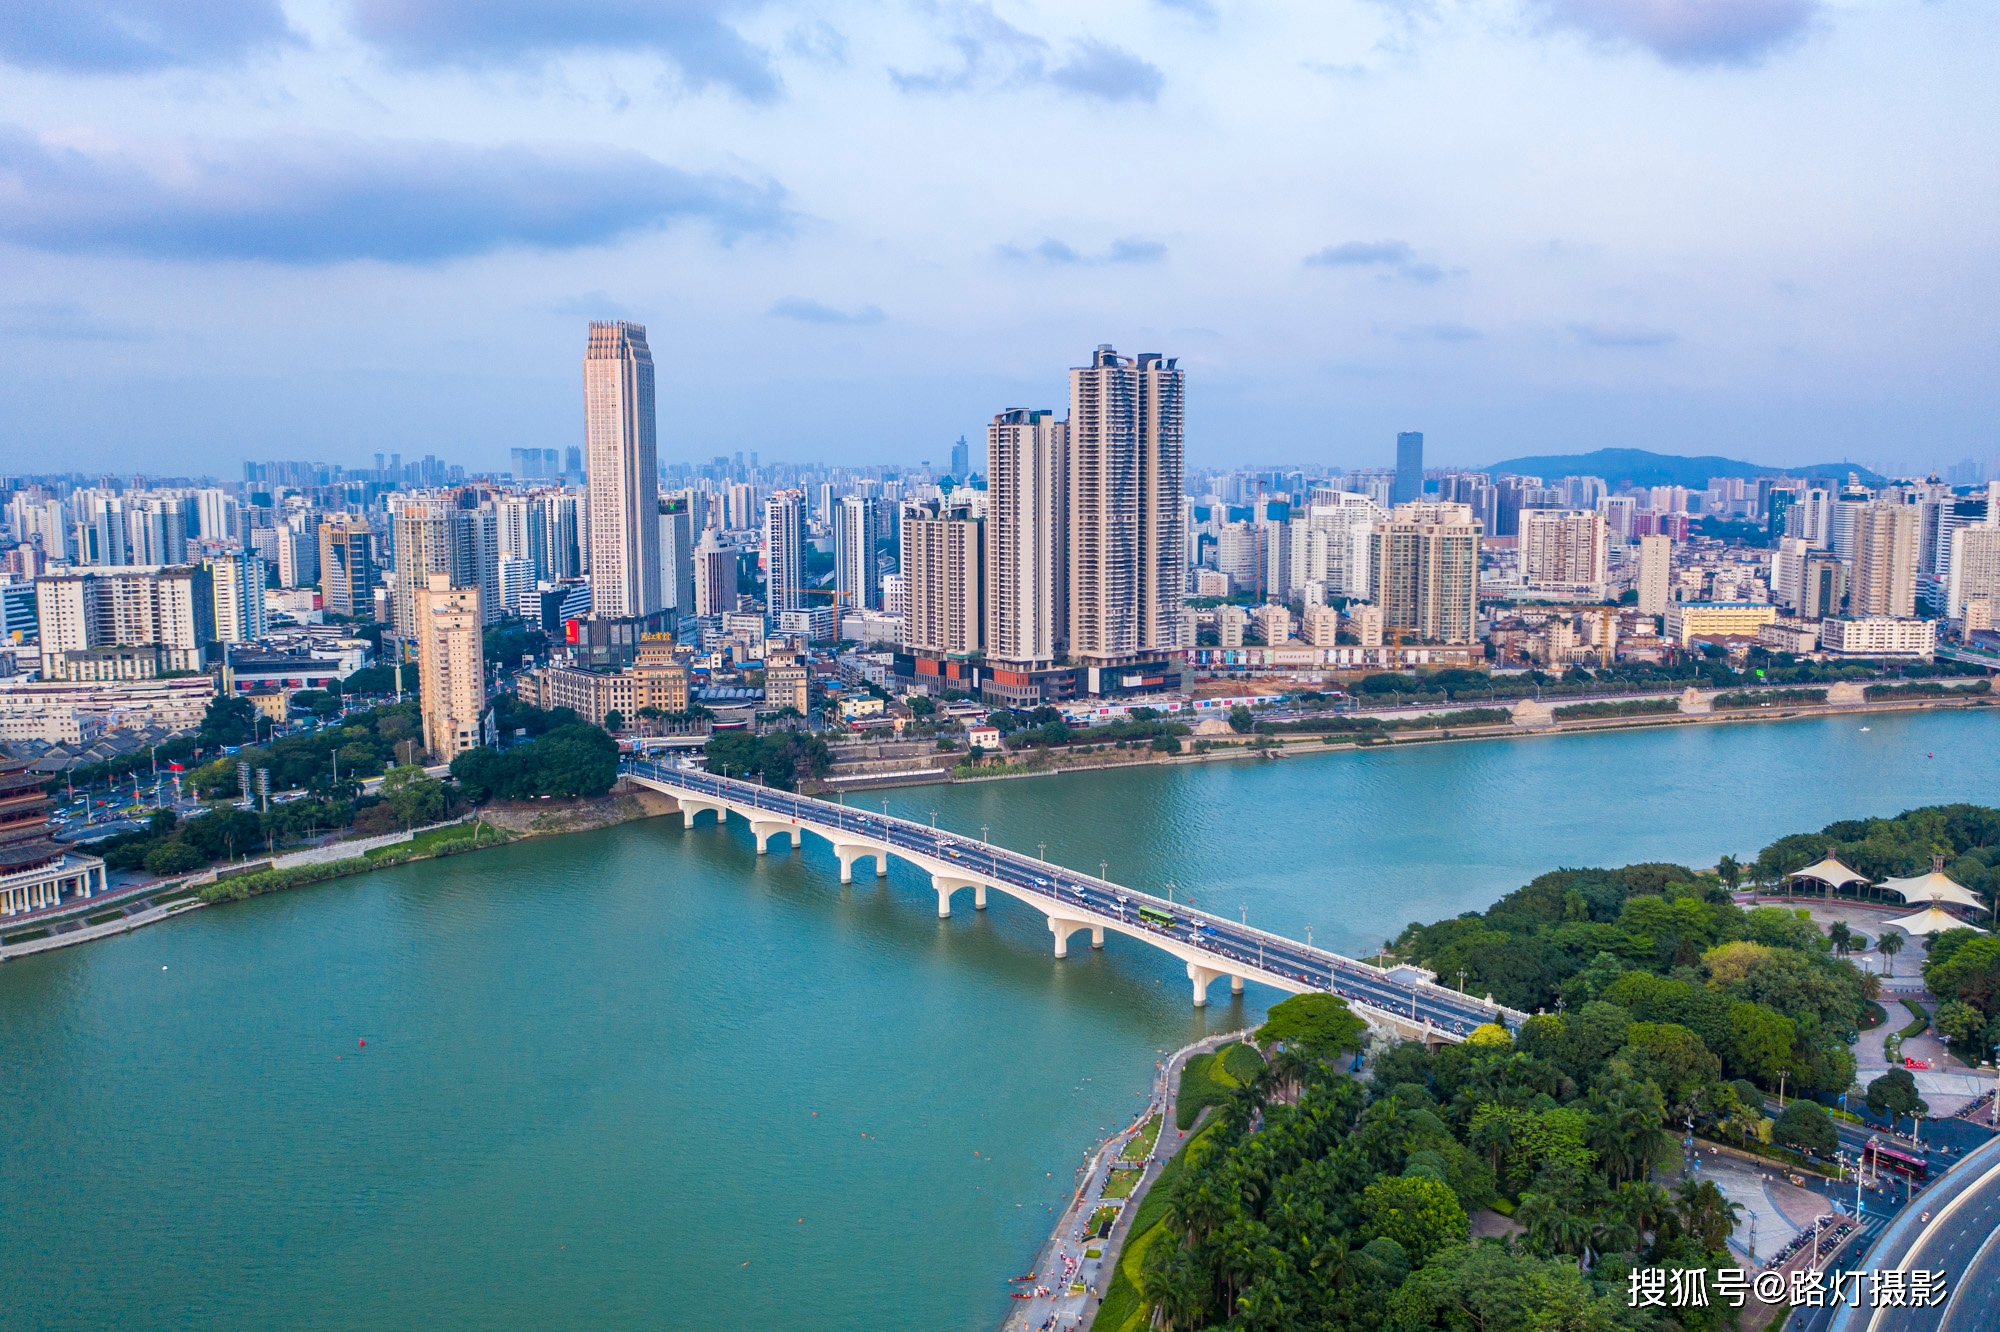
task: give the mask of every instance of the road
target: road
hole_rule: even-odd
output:
[[[1827,1321],[1807,1325],[1828,1327],[1831,1332],[1989,1332],[2000,1327],[2000,1242],[2000,1138],[1995,1138],[1965,1156],[1958,1166],[1920,1195],[1856,1267],[1863,1269],[1944,1272],[1947,1297],[1940,1303],[1924,1307],[1842,1308]]]
[[[1527,1015],[1491,1005],[1436,984],[1400,981],[1367,964],[1002,848],[909,821],[694,770],[630,759],[621,762],[621,771],[668,786],[752,807],[804,824],[830,827],[962,870],[967,877],[1005,885],[1017,895],[1045,906],[1057,917],[1082,909],[1135,938],[1157,937],[1199,954],[1217,972],[1242,975],[1248,967],[1287,979],[1300,989],[1328,992],[1405,1020],[1424,1023],[1461,1037],[1479,1025],[1499,1021],[1515,1031]]]

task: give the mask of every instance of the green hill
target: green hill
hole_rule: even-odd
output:
[[[1747,478],[1782,475],[1812,479],[1838,485],[1851,473],[1870,486],[1882,485],[1886,479],[1860,465],[1842,462],[1786,467],[1760,465],[1716,456],[1694,457],[1658,454],[1637,449],[1604,449],[1585,454],[1521,457],[1498,462],[1484,469],[1496,475],[1502,472],[1540,476],[1548,480],[1568,476],[1599,476],[1615,487],[1623,485],[1705,487],[1712,478]]]

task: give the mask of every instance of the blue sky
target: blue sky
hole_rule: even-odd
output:
[[[1108,0],[1094,7],[925,0],[804,5],[735,0],[26,0],[0,9],[0,470],[234,471],[242,456],[360,460],[380,449],[493,466],[510,446],[578,443],[584,322],[596,316],[644,321],[659,365],[661,456],[934,460],[1005,407],[1063,405],[1067,368],[1100,342],[1181,356],[1188,369],[1192,461],[1387,464],[1397,429],[1423,429],[1438,463],[1620,446],[1799,463],[1846,457],[1893,470],[1999,457],[1996,320],[2000,7],[1968,0],[1355,0],[1281,6],[1228,0]]]

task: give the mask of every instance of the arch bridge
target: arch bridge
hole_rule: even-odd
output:
[[[1398,975],[1337,954],[1018,853],[911,821],[674,765],[627,757],[619,766],[624,778],[675,799],[686,828],[707,811],[721,824],[733,813],[747,821],[761,856],[775,837],[799,848],[808,832],[829,842],[840,865],[841,883],[852,883],[855,864],[871,860],[877,877],[886,876],[892,855],[929,873],[941,918],[950,916],[955,896],[969,889],[975,909],[986,909],[990,890],[1018,899],[1046,916],[1056,958],[1066,957],[1072,937],[1088,931],[1092,948],[1102,948],[1107,932],[1126,935],[1183,961],[1197,1007],[1206,1005],[1210,985],[1226,978],[1237,995],[1251,979],[1289,993],[1330,993],[1341,996],[1373,1025],[1428,1042],[1460,1040],[1479,1024],[1498,1022],[1515,1031],[1526,1016],[1407,973]]]

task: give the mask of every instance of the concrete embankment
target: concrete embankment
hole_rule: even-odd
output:
[[[1673,712],[1569,720],[1555,719],[1528,725],[1512,722],[1489,725],[1373,732],[1355,731],[1230,738],[1203,736],[1217,747],[1198,753],[1163,755],[1143,750],[1087,755],[1066,755],[1041,764],[986,765],[989,769],[954,768],[947,779],[933,769],[905,775],[888,773],[871,776],[869,789],[933,784],[942,780],[963,783],[1119,769],[1293,757],[1404,745],[1540,738],[1564,735],[1707,725],[1757,723],[1928,710],[1975,710],[1997,706],[1989,695],[1968,698],[1903,699],[1851,704],[1794,705],[1692,712]],[[829,784],[820,793],[829,795],[846,784]],[[1254,748],[1259,740],[1271,742]]]

